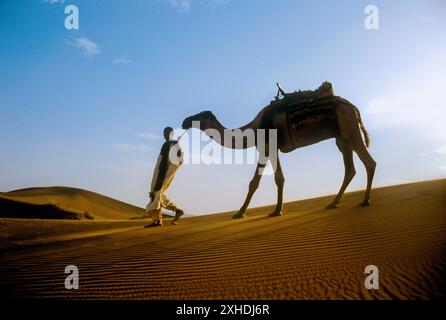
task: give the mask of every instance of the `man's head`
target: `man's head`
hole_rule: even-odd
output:
[[[173,132],[173,128],[171,127],[165,127],[164,130],[163,134],[166,141],[168,141],[172,139]]]

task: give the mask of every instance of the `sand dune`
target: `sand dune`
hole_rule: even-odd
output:
[[[0,283],[3,293],[13,297],[41,298],[104,299],[116,298],[135,299],[424,299],[445,297],[446,253],[446,180],[431,181],[374,189],[372,207],[360,208],[356,206],[362,198],[362,193],[348,193],[337,210],[324,210],[331,197],[304,200],[286,204],[284,217],[269,218],[265,216],[273,207],[250,209],[245,220],[232,220],[228,213],[183,219],[180,225],[145,229],[140,226],[104,233],[64,237],[62,232],[57,238],[39,237],[26,244],[14,243],[13,236],[7,241],[10,249],[2,250],[0,258]],[[80,290],[69,291],[64,288],[64,267],[70,264],[78,265],[80,275]],[[371,291],[364,288],[364,267],[373,264],[380,269],[380,289]],[[4,221],[10,221],[9,231],[16,221],[2,219],[0,231],[7,232]],[[68,223],[89,225],[90,221],[64,221]]]
[[[0,193],[0,217],[17,218],[67,219],[128,219],[140,217],[144,214],[144,209],[89,191],[77,188],[63,187],[43,187],[41,188],[34,188],[22,189],[4,193]]]

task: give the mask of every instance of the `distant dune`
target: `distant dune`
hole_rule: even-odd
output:
[[[0,193],[0,217],[17,218],[52,219],[111,219],[126,220],[141,217],[145,213],[144,209],[102,195],[97,193],[77,188],[63,187],[47,187],[22,189],[4,193]]]
[[[0,251],[0,285],[3,294],[11,297],[36,298],[103,299],[426,299],[446,297],[446,179],[373,189],[372,207],[357,207],[363,196],[362,192],[347,193],[338,208],[333,210],[323,209],[331,201],[331,196],[286,203],[284,217],[266,218],[273,206],[250,209],[245,220],[232,220],[229,213],[211,215],[182,219],[177,227],[166,223],[163,227],[143,229],[143,221],[118,221],[110,222],[0,219],[0,234],[6,235],[4,249]],[[369,290],[364,287],[364,269],[368,264],[379,267],[379,289]],[[64,268],[72,263],[79,268],[79,290],[66,290]],[[57,237],[49,233],[26,240],[26,235],[41,229],[46,224],[46,229],[59,230]]]

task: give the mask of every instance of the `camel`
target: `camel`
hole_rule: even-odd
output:
[[[181,126],[186,130],[192,127],[194,121],[199,121],[199,129],[207,133],[206,129],[213,129],[220,134],[221,138],[215,141],[223,146],[235,149],[240,148],[244,149],[254,147],[258,148],[257,139],[250,143],[244,140],[242,145],[235,145],[235,141],[225,141],[225,130],[239,130],[243,132],[248,129],[263,129],[267,131],[275,128],[277,135],[277,148],[283,153],[288,153],[298,148],[314,144],[324,140],[334,138],[338,149],[342,153],[345,170],[344,178],[338,193],[327,208],[332,209],[336,208],[345,190],[356,174],[353,159],[353,150],[357,154],[364,165],[367,173],[367,184],[364,199],[358,206],[370,206],[370,194],[376,163],[367,150],[370,143],[370,138],[362,121],[358,108],[345,99],[339,96],[335,96],[330,83],[324,82],[316,91],[301,91],[287,94],[280,88],[275,100],[261,110],[251,122],[237,129],[226,129],[211,111],[204,111],[186,118]],[[283,189],[285,180],[278,156],[276,157],[274,172],[277,189],[277,201],[275,209],[269,216],[281,216],[283,212]],[[258,162],[254,176],[249,184],[249,190],[243,205],[233,218],[245,218],[246,210],[253,195],[258,188],[265,163]],[[364,136],[364,141],[362,140],[360,129]],[[283,98],[279,99],[280,94]]]

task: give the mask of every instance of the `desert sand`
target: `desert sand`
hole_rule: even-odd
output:
[[[179,225],[144,229],[145,220],[123,221],[68,221],[0,219],[2,246],[0,261],[0,283],[2,295],[25,298],[123,299],[425,299],[445,297],[446,259],[446,179],[373,189],[371,207],[356,207],[362,198],[362,192],[347,193],[338,208],[333,210],[323,209],[331,201],[331,196],[286,203],[284,217],[266,218],[272,207],[253,208],[248,211],[248,219],[232,220],[230,213],[226,213],[181,219]],[[379,290],[367,290],[364,286],[364,267],[373,264],[379,268]],[[73,264],[79,268],[79,290],[65,290],[65,266]]]

